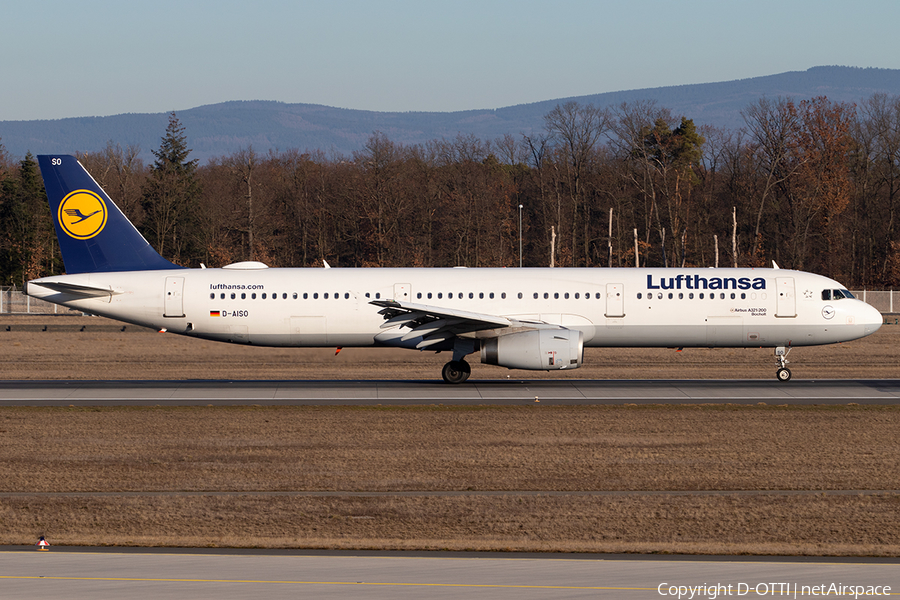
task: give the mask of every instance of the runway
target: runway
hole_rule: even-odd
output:
[[[471,381],[460,385],[449,385],[436,381],[41,381],[0,381],[0,406],[92,406],[291,405],[352,405],[356,406],[441,404],[454,405],[516,404],[538,402],[550,405],[685,404],[717,403],[790,405],[845,404],[849,403],[891,405],[900,401],[900,380],[796,380],[784,383],[763,380],[508,380]]]
[[[47,553],[32,550],[0,552],[0,587],[3,597],[65,597],[71,600],[117,598],[149,599],[162,597],[223,599],[257,597],[272,599],[307,597],[384,599],[413,598],[482,598],[526,600],[532,598],[708,598],[809,597],[822,596],[851,598],[869,593],[866,598],[899,594],[900,576],[897,559],[873,560],[749,558],[717,557],[691,558],[578,555],[544,555],[453,553],[415,553],[251,551],[64,551],[53,549]]]

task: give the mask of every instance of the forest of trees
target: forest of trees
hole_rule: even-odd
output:
[[[761,98],[743,111],[745,126],[738,131],[702,127],[652,102],[627,103],[610,110],[566,102],[545,115],[545,130],[535,135],[486,140],[465,136],[406,147],[375,131],[362,150],[346,157],[291,150],[260,155],[250,147],[201,165],[190,159],[189,135],[173,113],[151,166],[138,159],[139,149],[110,142],[103,151],[77,155],[82,163],[157,250],[178,265],[216,267],[242,260],[258,260],[273,266],[393,267],[418,266],[518,267],[521,223],[523,266],[772,266],[815,271],[855,288],[885,289],[900,286],[900,97],[876,95],[855,106],[817,98],[801,101]],[[4,152],[0,141],[0,285],[14,285],[63,270],[36,160],[30,154],[16,163]]]

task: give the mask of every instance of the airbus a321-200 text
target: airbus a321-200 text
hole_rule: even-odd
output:
[[[512,369],[567,370],[581,367],[584,347],[774,347],[779,381],[792,378],[785,356],[792,347],[844,342],[872,334],[882,325],[882,315],[831,279],[811,273],[781,269],[535,268],[269,268],[260,262],[241,262],[220,268],[187,269],[165,260],[146,241],[75,157],[63,155],[38,156],[67,274],[28,281],[26,294],[88,313],[192,337],[249,345],[297,347],[393,347],[453,353],[441,374],[446,383],[463,383],[471,372],[465,357],[480,352],[480,362]]]

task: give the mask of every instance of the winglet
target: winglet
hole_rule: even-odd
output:
[[[102,272],[176,269],[181,268],[160,256],[124,215],[75,157],[66,155],[40,155],[38,159],[67,274]]]

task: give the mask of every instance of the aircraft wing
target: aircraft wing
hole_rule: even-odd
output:
[[[415,346],[420,349],[445,341],[462,334],[521,326],[518,321],[499,316],[434,306],[390,300],[376,300],[369,303],[383,308],[379,313],[385,317],[385,322],[381,325],[382,329],[398,326],[411,329],[400,339],[404,341],[420,337],[423,339]]]

